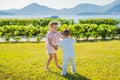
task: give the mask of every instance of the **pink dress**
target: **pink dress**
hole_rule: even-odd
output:
[[[46,38],[46,45],[47,53],[49,54],[56,53],[56,50],[49,44],[48,39],[49,38],[51,38],[52,42],[50,42],[54,45],[56,45],[58,43],[61,36],[61,33],[57,32],[51,32],[51,31],[47,33]]]

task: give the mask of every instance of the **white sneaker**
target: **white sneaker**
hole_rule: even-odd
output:
[[[65,76],[66,74],[61,73],[61,76]]]
[[[73,72],[73,74],[76,74],[76,72]]]
[[[75,71],[71,70],[72,73],[76,74],[76,71],[74,70]]]

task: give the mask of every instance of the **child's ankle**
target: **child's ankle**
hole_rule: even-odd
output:
[[[45,67],[45,71],[46,69],[48,72],[49,68],[50,67]]]

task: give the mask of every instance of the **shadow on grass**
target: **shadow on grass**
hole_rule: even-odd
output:
[[[53,71],[48,71],[54,74],[60,75],[60,77],[63,77],[67,79],[68,80],[92,80],[88,78],[79,74],[78,73],[74,74],[67,73],[66,76],[62,76],[58,73]]]
[[[44,43],[44,41],[38,42],[34,42],[30,41],[32,42],[29,41],[27,42],[0,42],[0,44],[4,43],[5,44],[9,44],[7,43],[12,44],[21,43],[25,44],[23,43],[33,43],[37,44],[40,43]]]
[[[93,40],[77,40],[77,43],[86,42],[96,42],[101,41],[102,42],[111,41],[118,40],[119,42],[120,39],[95,39],[97,40],[91,39]],[[27,41],[29,42],[25,41],[27,42],[0,42],[0,44],[4,43],[5,44],[12,43],[10,44],[23,43],[33,43],[37,44],[40,43],[44,43],[44,41],[36,42],[38,41]]]
[[[79,74],[78,73],[74,74],[67,73],[67,75],[66,76],[62,76],[65,78],[69,80],[92,80],[90,79],[89,79],[86,77]]]
[[[99,39],[95,40],[77,40],[78,43],[83,42],[98,42],[99,41],[104,42],[109,41],[118,40],[120,39]]]

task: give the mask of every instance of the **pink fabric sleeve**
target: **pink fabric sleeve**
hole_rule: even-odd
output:
[[[46,36],[46,38],[51,38],[51,34],[49,32]]]
[[[59,38],[62,38],[62,34],[59,32],[58,31]]]

